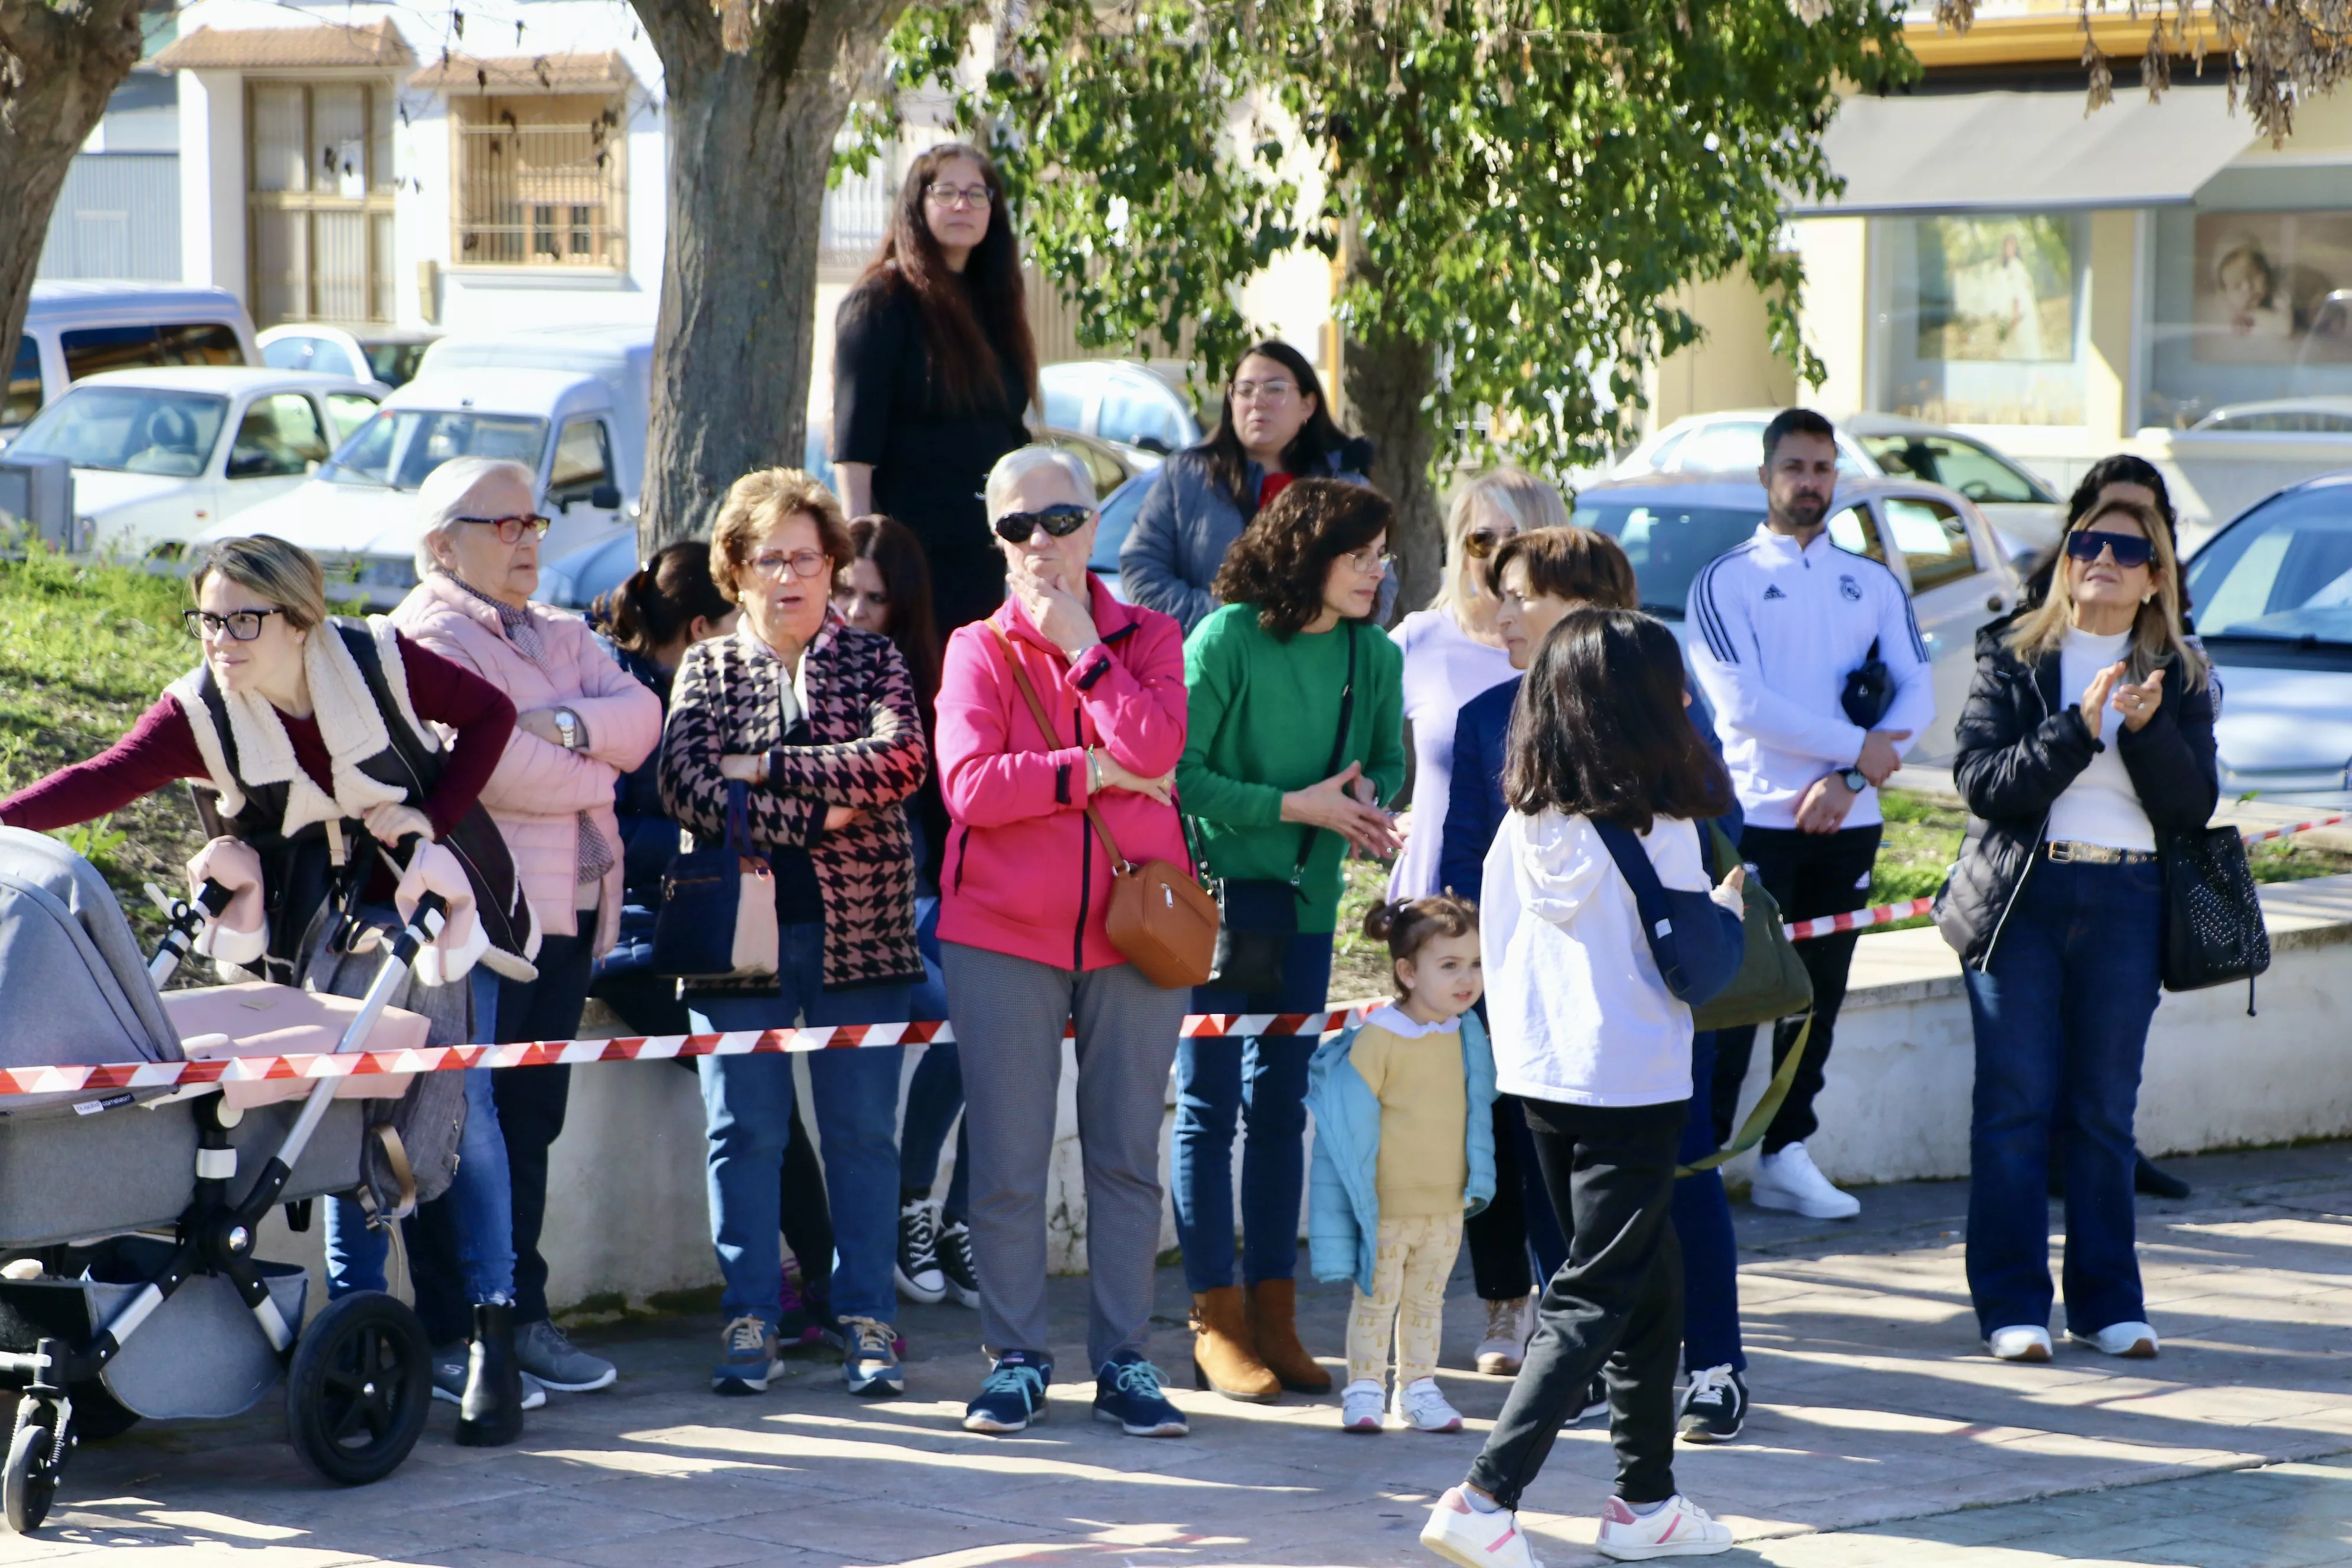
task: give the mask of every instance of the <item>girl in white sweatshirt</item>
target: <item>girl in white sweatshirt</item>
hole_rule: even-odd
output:
[[[1512,721],[1503,784],[1510,812],[1484,866],[1481,936],[1498,1089],[1521,1098],[1547,1187],[1573,1236],[1569,1259],[1540,1296],[1538,1328],[1507,1402],[1465,1481],[1442,1497],[1421,1537],[1427,1547],[1464,1568],[1529,1568],[1534,1560],[1512,1511],[1596,1374],[1605,1372],[1619,1475],[1595,1543],[1605,1555],[1629,1560],[1728,1551],[1732,1533],[1679,1495],[1673,1479],[1674,1381],[1682,1332],[1681,1264],[1669,1217],[1678,1144],[1691,1095],[1692,1014],[1664,984],[1629,887],[1594,825],[1596,817],[1634,832],[1665,888],[1704,891],[1711,886],[1695,823],[1728,808],[1729,777],[1685,716],[1682,658],[1672,631],[1634,611],[1586,607],[1569,612],[1546,637],[1522,688]],[[1737,910],[1741,873],[1734,867],[1715,897]]]

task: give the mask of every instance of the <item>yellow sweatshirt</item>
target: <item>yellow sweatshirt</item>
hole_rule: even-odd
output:
[[[1467,1173],[1466,1134],[1467,1094],[1458,1020],[1441,1026],[1422,1026],[1391,1005],[1376,1011],[1358,1032],[1348,1058],[1382,1106],[1375,1184],[1381,1218],[1458,1215],[1464,1211]]]

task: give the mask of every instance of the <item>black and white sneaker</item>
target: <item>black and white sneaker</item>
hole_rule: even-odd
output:
[[[970,1230],[965,1223],[952,1220],[946,1223],[940,1232],[937,1253],[939,1264],[950,1294],[964,1308],[976,1309],[980,1306],[980,1293],[971,1250]]]
[[[927,1197],[908,1199],[902,1205],[895,1270],[897,1289],[907,1299],[923,1304],[936,1304],[943,1299],[948,1288],[939,1259],[936,1214]]]
[[[1741,1433],[1750,1400],[1742,1374],[1727,1363],[1693,1372],[1682,1402],[1677,1432],[1683,1441],[1698,1445],[1735,1440]]]
[[[1563,1423],[1563,1428],[1574,1427],[1597,1415],[1606,1422],[1610,1409],[1607,1385],[1603,1377],[1596,1374],[1588,1385],[1582,1399]]]

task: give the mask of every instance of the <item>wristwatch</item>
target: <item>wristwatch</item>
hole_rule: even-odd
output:
[[[560,708],[555,710],[553,717],[562,746],[568,750],[576,751],[580,749],[582,736],[580,724],[577,715],[567,708]]]
[[[1869,786],[1869,781],[1859,768],[1850,766],[1839,772],[1838,776],[1849,790],[1858,795]]]

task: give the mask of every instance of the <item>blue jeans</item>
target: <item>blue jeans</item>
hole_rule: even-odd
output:
[[[894,1321],[899,1160],[895,1133],[903,1047],[819,1050],[810,1058],[810,1078],[836,1245],[831,1303],[836,1314]],[[706,1109],[709,1200],[714,1241],[724,1282],[721,1310],[729,1321],[751,1315],[774,1327],[780,1317],[781,1256],[779,1184],[796,1089],[790,1054],[764,1053],[698,1058],[698,1067]],[[784,926],[780,932],[780,995],[703,998],[692,1004],[695,1032],[900,1021],[907,1017],[909,986],[884,984],[827,994],[822,987],[823,926],[811,923]]]
[[[2068,1330],[2084,1335],[2146,1317],[2135,1243],[2134,1120],[2147,1028],[2158,998],[2163,927],[2162,876],[2158,865],[2060,864],[2036,857],[1984,971],[1964,970],[1973,1020],[1976,1058],[1966,1271],[1982,1333],[2014,1326],[2049,1327],[2052,1305],[2047,1171],[2053,1119],[2060,1124],[2065,1179],[2063,1289]]]
[[[1694,1371],[1727,1364],[1743,1373],[1748,1365],[1740,1338],[1735,1233],[1719,1169],[1677,1179],[1672,1206],[1673,1222],[1683,1255],[1685,1285],[1684,1364]],[[1695,1035],[1693,1049],[1694,1095],[1677,1153],[1678,1163],[1686,1164],[1715,1151],[1712,1090],[1716,1034],[1704,1030]]]
[[[1241,1232],[1244,1283],[1291,1279],[1295,1276],[1303,1183],[1307,1069],[1318,1035],[1182,1039],[1176,1056],[1177,1101],[1171,1152],[1171,1194],[1188,1286],[1194,1294],[1234,1284],[1234,1253],[1232,1147],[1238,1124],[1244,1127]],[[1194,1013],[1307,1013],[1326,1006],[1334,933],[1295,932],[1285,957],[1285,985],[1276,992],[1247,994],[1204,986],[1193,988],[1192,1008]]]

